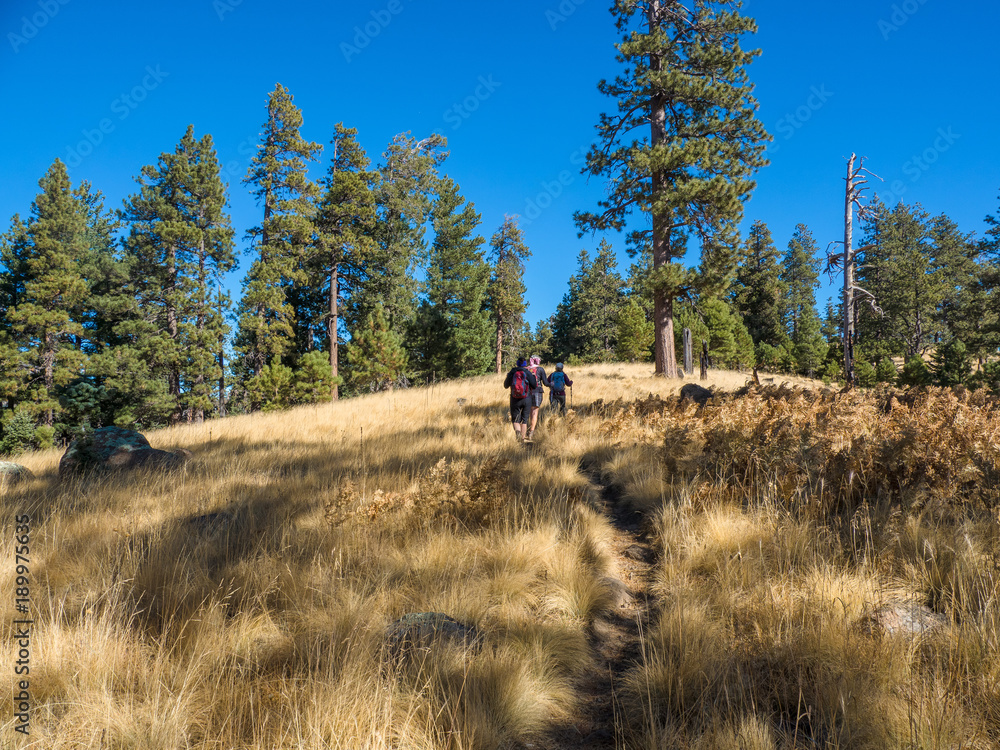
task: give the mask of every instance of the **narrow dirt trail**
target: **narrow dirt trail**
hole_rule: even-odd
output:
[[[577,713],[568,723],[555,727],[534,748],[565,750],[611,750],[624,747],[622,717],[619,702],[624,675],[641,657],[640,635],[649,627],[656,550],[644,530],[642,515],[630,509],[614,488],[602,484],[598,473],[585,466],[581,470],[600,491],[603,509],[613,528],[612,551],[616,559],[615,610],[596,620],[590,630],[589,639],[596,667],[577,684],[579,701]]]

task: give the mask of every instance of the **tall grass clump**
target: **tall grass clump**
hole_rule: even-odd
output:
[[[660,546],[657,615],[644,637],[642,660],[629,675],[625,702],[631,742],[636,747],[794,748],[994,747],[1000,742],[995,665],[1000,662],[1000,414],[993,399],[963,390],[928,389],[842,393],[781,385],[718,395],[703,406],[657,396],[602,405],[606,433],[614,436],[618,452],[604,464],[608,477],[646,513]]]

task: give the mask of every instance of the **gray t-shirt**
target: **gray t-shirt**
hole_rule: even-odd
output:
[[[533,389],[532,393],[543,394],[544,390],[543,386],[547,387],[551,387],[548,380],[544,369],[540,366],[530,366],[528,369],[535,374],[537,382],[537,387]]]

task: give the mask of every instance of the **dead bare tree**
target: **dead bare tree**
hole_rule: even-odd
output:
[[[870,207],[862,202],[863,192],[867,190],[868,176],[882,179],[864,167],[865,158],[852,153],[848,160],[845,195],[845,230],[843,243],[833,242],[830,246],[842,244],[842,253],[833,253],[828,247],[827,262],[827,271],[831,273],[835,269],[843,269],[843,308],[842,339],[844,350],[844,371],[848,389],[854,385],[854,354],[856,310],[855,305],[858,297],[868,302],[875,313],[882,316],[882,311],[872,293],[854,284],[858,255],[872,249],[874,244],[853,249],[853,214],[856,207],[859,219],[867,218],[871,213]]]

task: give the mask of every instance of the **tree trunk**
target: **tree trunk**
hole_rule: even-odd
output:
[[[167,258],[169,283],[167,292],[168,296],[166,303],[167,327],[172,346],[170,354],[172,360],[168,369],[168,390],[173,402],[173,409],[170,416],[170,424],[178,424],[181,418],[180,399],[180,379],[179,366],[177,361],[179,330],[175,296],[177,288],[177,277],[176,246],[170,246]]]
[[[676,357],[673,324],[673,298],[664,288],[656,288],[654,292],[655,358],[655,373],[671,378],[677,378]],[[652,215],[653,271],[670,263],[669,240],[670,228],[665,218],[654,208]],[[651,141],[653,148],[666,140],[666,123],[665,102],[663,96],[657,94],[650,101]],[[648,15],[649,33],[654,33],[658,25],[661,4],[660,0],[654,0],[650,4]],[[666,188],[666,180],[662,171],[654,170],[651,177],[654,195],[662,193]],[[650,67],[654,74],[662,70],[659,55],[651,55]]]
[[[256,336],[251,346],[251,350],[248,357],[254,376],[259,376],[263,368],[267,364],[263,340],[266,335],[266,309],[263,304],[258,304],[255,311],[258,322]],[[269,224],[272,214],[272,196],[271,187],[265,191],[264,206],[264,218],[261,228],[261,241],[259,258],[262,264],[268,262]]]
[[[218,358],[220,367],[219,388],[218,413],[220,417],[226,417],[225,382],[225,360],[224,349],[220,347]]]
[[[330,363],[334,380],[331,386],[331,396],[333,400],[339,400],[339,388],[335,380],[339,373],[338,324],[339,309],[338,308],[339,286],[338,266],[334,264],[331,269],[329,287],[329,311],[328,330],[330,345]]]
[[[496,374],[502,374],[502,358],[503,336],[503,317],[498,315],[497,321],[496,342]]]
[[[205,345],[204,335],[206,316],[206,308],[209,298],[205,276],[205,248],[204,235],[202,233],[199,244],[199,273],[198,277],[199,291],[198,309],[196,320],[196,328],[198,332],[197,340],[199,348]],[[205,383],[205,371],[200,367],[195,379],[194,391],[198,399],[208,394],[203,394]],[[204,420],[204,410],[199,404],[189,412],[194,422],[201,424]],[[199,211],[200,218],[204,219],[204,206]]]
[[[684,367],[684,374],[689,377],[693,372],[692,336],[691,330],[688,327],[683,330],[683,339],[684,351],[683,355]]]
[[[848,162],[846,191],[845,196],[845,228],[843,256],[844,275],[843,312],[843,328],[842,335],[844,350],[844,357],[845,377],[848,387],[854,385],[854,358],[853,354],[854,332],[854,261],[852,249],[852,223],[854,192],[854,166],[855,154],[852,154]]]
[[[225,379],[225,343],[223,338],[220,334],[218,357],[219,367],[219,379],[218,384],[219,388],[218,411],[219,418],[226,416]],[[219,308],[218,312],[220,321],[224,320],[223,307],[223,300],[221,280],[218,280],[218,296]]]
[[[56,356],[56,344],[55,337],[50,330],[46,330],[44,334],[43,350],[42,357],[44,385],[46,390],[46,397],[49,401],[53,397],[54,383],[54,368]],[[45,425],[50,427],[54,425],[54,410],[50,408],[45,411],[43,415],[43,420]]]

